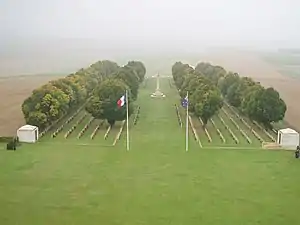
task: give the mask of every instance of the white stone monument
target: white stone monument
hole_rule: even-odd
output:
[[[297,146],[299,146],[300,136],[298,132],[290,128],[285,128],[287,129],[282,129],[278,131],[277,142],[280,145],[284,148],[287,149],[296,150]]]
[[[156,79],[156,88],[155,92],[151,94],[151,97],[165,97],[165,95],[160,91],[160,87],[159,78],[160,78],[159,74],[157,74]]]

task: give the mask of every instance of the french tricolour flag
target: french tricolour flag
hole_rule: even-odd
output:
[[[124,106],[125,104],[125,95],[123,95],[117,102],[118,107],[120,108]]]

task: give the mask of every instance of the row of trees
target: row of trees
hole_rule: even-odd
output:
[[[208,63],[200,63],[194,68],[187,64],[176,62],[172,68],[172,72],[175,83],[180,92],[181,98],[185,97],[188,90],[190,96],[189,99],[191,112],[193,112],[203,120],[204,124],[215,114],[216,114],[223,104],[223,100],[225,100],[231,105],[239,109],[244,114],[254,120],[262,124],[267,128],[271,128],[272,122],[276,122],[283,119],[287,108],[285,103],[280,97],[279,93],[273,88],[265,88],[259,83],[248,77],[241,77],[236,73],[228,72],[223,68],[219,66],[214,66]]]
[[[190,66],[191,65],[180,63],[182,62],[176,62],[172,68],[172,74],[176,85],[179,90],[180,95],[183,99],[188,93],[189,103],[189,110],[195,114],[196,116],[201,118],[205,126],[210,118],[219,111],[219,110],[223,105],[223,101],[221,93],[217,87],[214,82],[214,76],[207,76],[200,72],[202,69],[199,63],[195,69]]]
[[[85,103],[89,98],[94,99],[94,96],[98,94],[101,89],[105,88],[105,84],[107,84],[112,78],[120,80],[115,82],[120,82],[124,89],[128,87],[130,92],[133,91],[133,98],[137,98],[137,89],[136,84],[131,80],[133,76],[140,82],[144,79],[145,73],[145,67],[141,62],[131,61],[125,66],[119,67],[117,63],[107,60],[99,61],[91,65],[85,69],[81,69],[75,73],[67,76],[67,77],[51,81],[44,85],[34,90],[31,95],[22,103],[22,110],[26,123],[38,126],[41,130],[45,128],[62,117]]]
[[[91,99],[87,105],[86,110],[94,117],[98,119],[106,119],[111,126],[115,125],[115,121],[120,121],[126,119],[126,107],[118,108],[117,102],[121,96],[125,95],[126,89],[128,94],[128,103],[129,115],[131,115],[133,111],[132,101],[137,100],[139,85],[143,82],[146,72],[145,66],[141,62],[135,61],[130,61],[127,65],[123,66],[113,73],[96,88]]]
[[[265,88],[259,83],[248,77],[241,77],[235,73],[229,73],[220,79],[218,84],[222,93],[225,97],[229,104],[239,109],[242,113],[246,115],[250,118],[264,125],[268,129],[272,128],[271,124],[274,122],[277,122],[284,119],[285,114],[287,107],[285,103],[278,93],[273,87]]]

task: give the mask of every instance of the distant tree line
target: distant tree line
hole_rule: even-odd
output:
[[[272,122],[276,122],[283,119],[287,108],[285,103],[280,97],[279,93],[273,88],[265,88],[259,83],[248,77],[241,77],[236,73],[228,72],[223,68],[219,66],[214,66],[208,63],[201,62],[193,69],[190,65],[177,62],[172,66],[172,72],[175,83],[179,91],[181,97],[184,98],[189,91],[189,110],[202,119],[206,126],[207,121],[221,109],[225,100],[231,105],[240,110],[243,114],[256,121],[262,124],[267,128],[271,128]]]
[[[94,117],[109,120],[112,124],[116,120],[122,120],[124,116],[123,109],[111,115],[111,110],[116,110],[118,98],[124,94],[127,88],[131,99],[136,100],[138,92],[138,85],[143,81],[146,71],[143,63],[136,61],[131,61],[126,65],[121,67],[115,62],[105,60],[96,62],[85,69],[81,69],[75,73],[60,79],[51,81],[44,85],[34,90],[31,95],[22,103],[22,110],[26,123],[38,126],[40,129],[44,129],[63,116],[73,111],[87,102],[87,109]],[[114,102],[115,108],[112,107]]]

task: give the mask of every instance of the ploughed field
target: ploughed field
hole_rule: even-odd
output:
[[[31,94],[32,90],[45,84],[49,81],[63,76],[53,75],[27,75],[25,76],[18,76],[4,77],[0,77],[0,136],[11,136],[16,135],[16,132],[19,127],[25,124],[24,118],[21,110],[21,106],[24,100]]]

